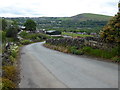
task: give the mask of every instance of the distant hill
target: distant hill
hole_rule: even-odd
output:
[[[112,17],[112,16],[101,15],[99,14],[83,13],[84,14],[80,14],[70,17],[25,17],[9,18],[6,19],[10,20],[15,20],[19,22],[19,25],[24,25],[24,24],[27,19],[30,19],[34,20],[37,24],[37,29],[55,30],[62,31],[71,31],[75,30],[73,31],[79,30],[77,31],[93,32],[99,32],[99,29],[100,31],[103,27],[104,26],[105,26]]]
[[[17,20],[23,23],[24,22],[28,19],[32,19],[36,21],[54,21],[58,20],[65,21],[70,20],[70,21],[74,20],[79,21],[85,21],[89,20],[98,21],[108,21],[113,17],[111,16],[103,15],[99,14],[85,13],[81,14],[80,14],[70,17],[22,17],[10,18],[6,18],[8,19]]]
[[[84,21],[89,20],[102,21],[107,21],[111,19],[113,17],[111,16],[103,15],[99,14],[85,13],[81,14],[79,14],[71,17],[72,20],[77,20]]]

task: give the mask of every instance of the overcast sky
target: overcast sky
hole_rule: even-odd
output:
[[[0,17],[39,17],[43,16],[54,17],[61,17],[72,16],[83,13],[91,13],[107,15],[113,16],[117,13],[118,9],[118,4],[119,0],[0,0]]]

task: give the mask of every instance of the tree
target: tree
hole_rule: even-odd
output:
[[[3,18],[2,19],[2,30],[6,30],[7,25],[7,21]]]
[[[117,55],[120,56],[120,1],[118,5],[119,11],[108,23],[101,31],[100,34],[101,38],[102,38],[107,42],[117,43]]]
[[[3,43],[6,42],[6,32],[4,31],[1,32],[2,34],[1,33],[2,37],[2,41]]]
[[[108,23],[101,31],[100,33],[101,39],[102,37],[105,41],[109,42],[113,42],[120,43],[120,10]],[[119,9],[120,7],[120,2],[119,4]]]
[[[33,20],[29,19],[25,21],[27,22],[24,23],[24,25],[26,28],[26,30],[33,31],[33,33],[36,29],[36,24]]]
[[[16,20],[15,22],[14,20],[11,26],[10,26],[6,32],[6,37],[10,37],[16,39],[17,39],[18,27]]]

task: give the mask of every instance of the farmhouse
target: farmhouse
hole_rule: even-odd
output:
[[[49,30],[51,31],[46,31],[46,34],[51,35],[61,35],[61,32],[59,31],[53,30]]]

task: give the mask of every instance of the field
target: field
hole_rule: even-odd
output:
[[[91,37],[93,35],[86,35],[78,34],[74,33],[62,32],[62,35],[66,35],[74,37],[80,36],[78,37]]]

